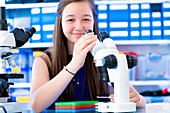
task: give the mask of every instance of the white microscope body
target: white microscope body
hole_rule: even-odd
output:
[[[16,47],[15,39],[13,33],[9,33],[9,32],[4,30],[0,30],[0,58],[4,55],[5,55],[9,53],[10,53],[10,49],[13,47]],[[6,59],[1,59],[2,61],[1,60],[2,64],[0,65],[2,65],[0,69],[0,73],[5,73],[6,71],[6,62],[5,64]],[[16,66],[15,62],[13,62],[9,63],[13,66],[11,67],[15,67]],[[9,56],[11,56],[10,54]],[[10,61],[12,61],[11,59]],[[12,57],[11,58],[12,60]]]
[[[105,58],[104,57],[111,55],[112,55],[116,58],[117,62],[109,62],[112,63],[116,63],[116,65],[112,68],[107,68],[108,73],[110,82],[114,83],[114,102],[99,102],[98,105],[98,111],[101,112],[132,112],[136,111],[136,104],[132,102],[129,102],[129,75],[127,59],[125,54],[119,54],[119,52],[116,47],[112,39],[108,38],[107,38],[102,42],[104,43],[97,41],[96,45],[92,50],[92,54],[94,57],[94,59],[96,67],[100,67],[104,66],[107,61],[103,59]],[[105,67],[107,67],[106,65]]]
[[[11,101],[8,94],[9,89],[8,89],[10,85],[11,85],[15,84],[11,82],[8,82],[8,78],[22,78],[24,77],[23,74],[15,73],[7,73],[6,70],[6,61],[8,61],[9,65],[10,67],[11,65],[14,69],[16,67],[16,63],[15,62],[13,59],[12,54],[10,51],[11,48],[20,47],[24,45],[33,34],[36,30],[32,26],[32,28],[26,31],[25,31],[22,29],[16,28],[14,29],[9,33],[7,29],[7,23],[5,15],[5,0],[0,0],[0,113],[7,113],[22,112],[22,108],[20,103],[16,102],[11,102]]]
[[[10,48],[13,47],[15,47],[16,46],[15,41],[15,39],[13,33],[9,33],[7,30],[7,22],[5,16],[5,0],[0,0],[0,58],[4,55],[8,54],[10,52]],[[2,65],[0,69],[0,73],[5,73],[5,69],[3,68],[5,68],[4,63],[5,65],[5,61],[1,61],[4,62],[0,65]]]

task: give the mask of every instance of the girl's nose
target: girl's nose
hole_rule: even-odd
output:
[[[75,30],[78,31],[82,31],[84,27],[83,23],[80,22],[82,21],[76,21],[75,26]]]

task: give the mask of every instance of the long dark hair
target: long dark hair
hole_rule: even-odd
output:
[[[68,54],[67,39],[64,34],[62,28],[61,22],[62,18],[62,13],[65,6],[73,2],[88,2],[92,10],[94,19],[94,27],[93,32],[98,35],[99,33],[97,21],[97,11],[93,0],[61,0],[61,1],[58,6],[57,12],[57,16],[55,24],[55,26],[53,34],[53,48],[51,52],[52,58],[52,76],[51,78],[55,77],[63,68],[63,66],[67,65],[69,63],[68,60]],[[98,71],[95,66],[93,61],[93,57],[90,52],[87,55],[85,63],[86,66],[85,77],[87,80],[89,91],[89,95],[91,100],[96,100],[96,96],[99,95],[104,95],[108,94],[108,93],[106,89],[106,83],[104,83],[100,84],[100,79]],[[68,95],[70,90],[72,86],[71,83],[68,86],[60,96],[57,100],[58,101],[70,101],[72,97],[72,95]]]

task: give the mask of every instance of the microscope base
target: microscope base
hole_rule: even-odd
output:
[[[0,113],[6,113],[7,112],[8,113],[21,112],[22,112],[22,108],[20,103],[16,102],[7,102],[5,103],[0,103]],[[4,109],[5,109],[5,110],[4,111]],[[6,109],[6,112],[5,111]]]
[[[135,112],[136,110],[136,104],[132,102],[125,103],[121,103],[107,102],[99,102],[98,105],[98,110],[96,111],[101,112]]]

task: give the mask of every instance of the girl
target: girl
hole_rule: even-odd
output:
[[[36,112],[40,112],[44,110],[49,107],[54,109],[54,103],[57,101],[74,101],[97,100],[95,96],[104,95],[110,95],[111,90],[107,85],[107,83],[100,83],[99,75],[98,71],[95,66],[93,61],[93,57],[90,51],[95,45],[96,40],[98,40],[98,33],[97,14],[93,0],[63,0],[58,4],[57,16],[54,30],[53,43],[53,48],[49,49],[35,59],[33,66],[32,74],[31,95],[31,105],[32,109]],[[130,86],[130,101],[135,102],[137,107],[145,107],[145,102],[142,96],[140,96],[134,88]],[[91,30],[95,33],[84,34],[87,30]]]

